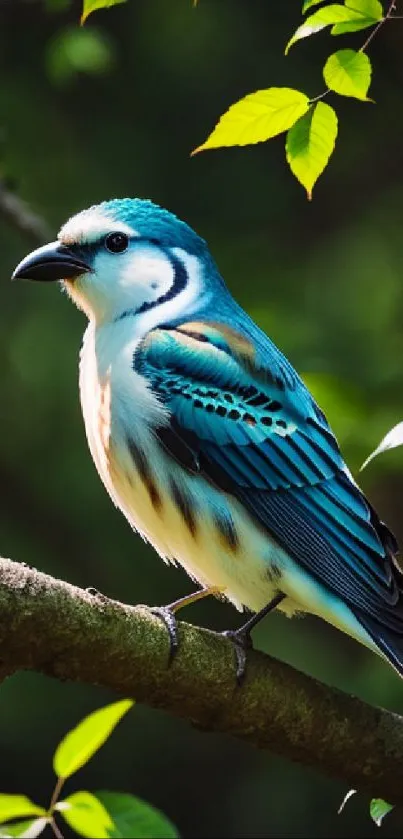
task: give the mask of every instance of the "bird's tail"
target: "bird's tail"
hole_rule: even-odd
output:
[[[367,632],[376,645],[380,653],[393,667],[403,679],[403,625],[401,633],[384,626],[368,615],[363,613],[358,610],[354,610],[356,617]]]
[[[393,628],[384,624],[358,609],[353,609],[355,615],[368,634],[376,645],[380,653],[393,667],[402,678],[403,676],[403,622],[397,622]],[[377,533],[384,547],[387,561],[389,561],[391,570],[399,595],[399,602],[403,596],[403,567],[398,558],[399,548],[397,541],[394,535],[384,522],[380,520],[376,512],[368,500],[366,500],[371,512],[371,522]]]
[[[375,623],[375,621],[371,618],[365,615],[364,619],[360,617],[360,621],[376,644],[382,655],[393,667],[403,679],[403,633],[401,634]]]

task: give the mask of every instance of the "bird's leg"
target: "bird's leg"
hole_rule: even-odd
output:
[[[262,609],[251,617],[246,623],[236,630],[228,630],[222,633],[226,637],[233,641],[236,659],[236,678],[239,686],[241,686],[245,675],[246,667],[246,654],[248,649],[252,648],[251,630],[268,614],[273,610],[285,599],[286,595],[279,591],[272,600]]]
[[[181,609],[211,595],[222,593],[224,588],[216,586],[211,586],[200,589],[193,593],[183,597],[165,606],[153,607],[150,610],[153,614],[161,619],[164,623],[168,631],[170,644],[169,663],[171,663],[177,652],[178,648],[178,639],[176,613]]]

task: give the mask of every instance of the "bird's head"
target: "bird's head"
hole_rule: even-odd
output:
[[[144,316],[151,327],[195,310],[197,303],[213,294],[215,283],[222,283],[205,243],[188,225],[169,212],[148,200],[134,199],[115,199],[87,209],[70,218],[59,231],[58,240],[36,250],[23,259],[14,271],[13,278],[48,281],[61,280],[69,295],[91,320],[101,323],[112,321],[129,315]]]

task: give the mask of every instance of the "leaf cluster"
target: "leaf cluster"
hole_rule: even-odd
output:
[[[248,95],[230,107],[222,116],[207,140],[196,149],[194,153],[224,146],[243,145],[262,142],[286,132],[285,148],[288,165],[295,176],[304,187],[310,200],[314,185],[326,167],[335,147],[338,130],[338,118],[334,107],[321,100],[330,93],[354,98],[366,103],[371,101],[368,96],[372,71],[371,61],[365,50],[373,36],[358,50],[349,48],[336,51],[327,58],[323,68],[323,76],[327,90],[314,98],[299,90],[284,87],[261,90]],[[304,15],[314,6],[321,5],[321,8],[308,15],[289,40],[285,50],[286,56],[294,44],[331,26],[331,35],[338,36],[373,27],[374,31],[390,16],[391,6],[385,15],[380,0],[347,0],[343,3],[331,3],[323,4],[324,0],[305,0],[302,11]]]
[[[134,704],[132,700],[121,700],[98,710],[86,717],[64,737],[57,747],[53,757],[53,767],[57,780],[48,809],[38,805],[22,794],[0,794],[0,839],[11,837],[22,837],[32,839],[39,836],[48,824],[58,839],[63,836],[55,819],[57,813],[79,836],[101,839],[116,839],[128,837],[135,839],[176,839],[178,833],[172,824],[164,815],[147,803],[130,794],[105,791],[93,793],[81,789],[60,800],[60,794],[65,781],[85,765],[110,736],[118,723]]]

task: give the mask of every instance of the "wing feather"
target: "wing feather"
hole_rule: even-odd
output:
[[[403,598],[391,550],[393,536],[379,520],[361,492],[348,474],[336,441],[322,413],[299,380],[286,368],[283,379],[277,360],[275,376],[262,362],[262,347],[257,361],[252,343],[244,336],[220,324],[197,322],[152,330],[136,351],[134,365],[149,381],[153,389],[171,412],[170,426],[156,430],[165,448],[190,471],[197,471],[242,502],[249,512],[285,550],[322,584],[357,610],[395,632],[403,633]]]

